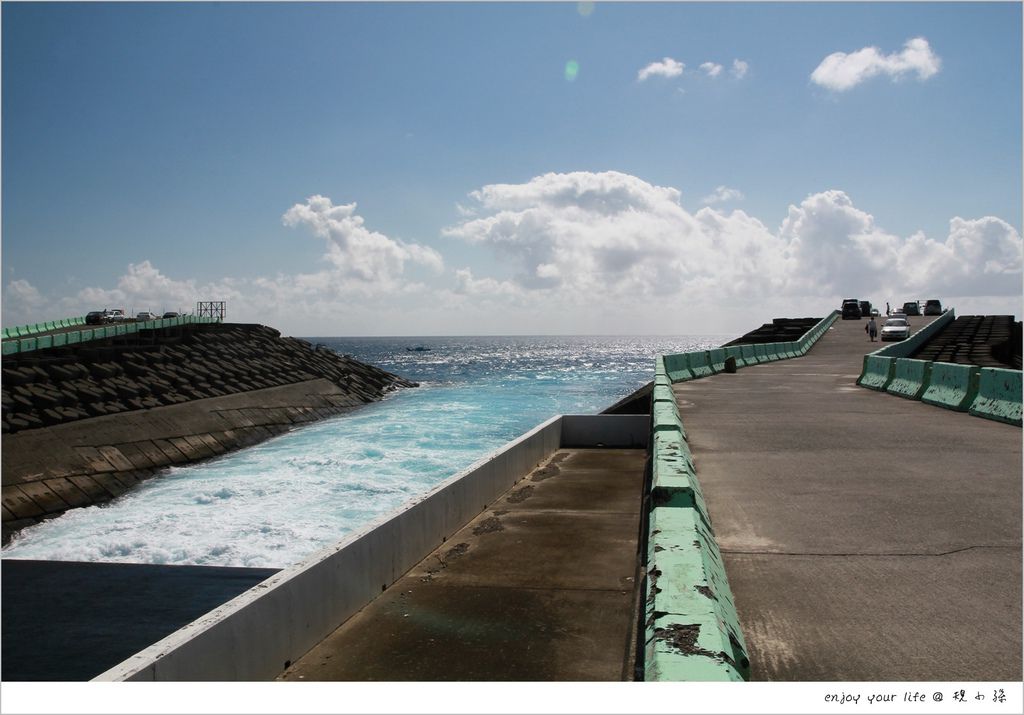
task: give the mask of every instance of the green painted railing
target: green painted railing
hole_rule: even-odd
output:
[[[11,339],[18,339],[28,337],[58,329],[71,327],[85,324],[85,318],[82,316],[57,320],[2,329],[2,339],[5,341]]]
[[[141,322],[126,322],[50,335],[37,335],[33,337],[19,337],[3,340],[2,351],[3,356],[97,340],[103,340],[132,334],[140,331],[167,328],[190,324],[220,322],[215,318],[187,315],[175,318],[159,319]],[[61,321],[36,325],[51,325],[45,330],[52,330],[85,323],[83,318],[81,323],[73,323],[69,325],[60,325]]]

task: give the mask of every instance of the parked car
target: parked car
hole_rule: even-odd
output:
[[[150,321],[156,319],[156,315],[148,311],[142,311],[137,314],[136,320],[141,321]]]
[[[876,308],[872,308],[870,312],[871,317],[880,317],[880,311]]]
[[[844,299],[841,310],[842,319],[860,319],[862,316],[859,300],[855,299]]]
[[[165,319],[170,318],[175,318],[179,317],[179,313],[177,312],[169,311],[164,313],[162,317]]]
[[[127,319],[122,309],[110,309],[105,311],[105,316],[106,322],[121,322],[127,320]]]
[[[915,301],[908,301],[903,304],[902,312],[908,316],[920,316],[921,314],[919,303]]]
[[[882,327],[880,336],[882,341],[899,340],[907,339],[910,335],[910,327],[908,321],[904,318],[896,318],[890,317]]]
[[[941,302],[937,299],[930,299],[926,301],[924,312],[925,316],[932,315],[941,315],[943,311],[942,309]]]
[[[871,312],[871,301],[859,301],[860,308],[862,317],[870,316]]]
[[[105,322],[105,311],[90,311],[85,317],[85,323],[88,325],[99,325]]]

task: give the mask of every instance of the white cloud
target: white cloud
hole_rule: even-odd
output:
[[[713,78],[718,76],[722,72],[723,66],[719,64],[708,61],[703,63],[699,66],[701,70],[705,71],[708,76]]]
[[[749,64],[745,61],[737,59],[733,59],[731,72],[736,79],[742,79],[747,73],[749,69]]]
[[[5,309],[9,307],[21,311],[36,309],[43,304],[44,300],[36,287],[26,280],[19,279],[10,282],[4,290],[3,297]]]
[[[887,75],[895,81],[909,74],[915,74],[919,80],[925,80],[936,74],[941,69],[941,60],[932,50],[924,37],[909,39],[901,52],[884,55],[875,47],[866,47],[852,53],[836,52],[827,56],[811,74],[811,80],[817,84],[833,91],[846,91],[868,79],[881,74]]]
[[[434,249],[413,243],[407,244],[366,228],[362,217],[355,213],[356,203],[335,206],[329,198],[317,195],[309,198],[305,204],[295,204],[282,217],[284,224],[289,226],[306,225],[317,236],[326,240],[328,249],[325,259],[332,265],[338,279],[363,282],[383,287],[393,287],[403,275],[406,262],[418,263],[437,271],[443,270],[443,259]]]
[[[399,242],[364,229],[353,206],[334,206],[326,198],[293,207],[295,224],[307,225],[328,241],[323,270],[243,279],[225,277],[205,283],[168,277],[149,261],[131,264],[112,287],[87,287],[72,295],[47,294],[23,279],[9,282],[2,293],[5,326],[78,315],[103,307],[157,310],[192,309],[196,300],[227,300],[229,320],[263,323],[297,335],[473,333],[735,331],[749,328],[753,300],[759,316],[825,312],[847,293],[882,302],[935,296],[965,312],[950,298],[959,297],[976,312],[1021,313],[1022,241],[1017,229],[997,217],[951,218],[947,236],[934,238],[918,233],[905,238],[883,229],[842,190],[822,190],[791,206],[776,229],[742,211],[707,206],[692,214],[682,207],[680,191],[619,172],[548,173],[520,184],[490,184],[468,194],[470,207],[444,233],[497,255],[494,270],[479,268],[486,260],[418,282],[407,279],[409,264],[440,268],[442,259],[431,249]],[[369,271],[377,280],[353,277],[351,271]],[[736,191],[722,186],[709,199]]]
[[[743,193],[739,190],[720,185],[715,190],[713,193],[703,198],[702,203],[709,204],[719,203],[736,200],[742,200],[745,198]]]
[[[669,57],[665,57],[661,62],[653,62],[640,70],[637,76],[638,81],[643,81],[652,76],[660,76],[669,78],[681,75],[685,67],[683,63],[677,61]]]
[[[884,231],[842,191],[830,190],[811,195],[790,208],[780,227],[774,231],[742,211],[725,212],[706,207],[692,215],[682,208],[677,189],[652,185],[636,177],[616,172],[539,175],[526,184],[491,184],[469,194],[477,203],[477,214],[445,230],[448,235],[493,248],[514,271],[509,281],[521,291],[545,296],[546,305],[570,305],[585,295],[594,307],[649,297],[713,295],[720,306],[761,295],[839,297],[850,290],[878,295],[915,295],[923,291],[960,295],[1015,295],[1021,288],[1021,237],[1012,226],[991,216],[971,221],[953,218],[948,238],[938,242],[918,234],[905,238]],[[709,199],[739,198],[740,193],[722,186]],[[467,275],[478,287],[484,279]]]
[[[455,294],[493,297],[498,296],[511,296],[521,294],[520,289],[513,283],[506,281],[499,281],[492,278],[475,279],[469,268],[455,270]]]
[[[192,310],[198,300],[237,300],[241,294],[229,279],[201,285],[192,280],[179,281],[166,276],[147,260],[134,264],[129,264],[126,273],[119,278],[115,288],[85,287],[73,295],[60,299],[58,311],[68,315],[81,314],[83,309],[121,308],[129,312],[145,310],[162,313],[167,310]]]

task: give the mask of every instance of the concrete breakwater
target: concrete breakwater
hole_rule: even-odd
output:
[[[345,412],[380,398],[390,390],[416,385],[395,375],[299,339],[281,337],[279,331],[260,325],[211,323],[140,332],[112,340],[4,356],[2,402],[2,507],[4,543],[18,529],[71,509],[115,498],[164,467],[202,460],[262,441],[300,424]]]

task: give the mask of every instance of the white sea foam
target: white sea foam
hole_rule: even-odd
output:
[[[422,339],[434,349],[427,361],[415,359],[400,346],[377,339],[361,354],[347,344],[338,345],[339,352],[348,352],[421,382],[421,388],[403,391],[352,413],[296,429],[248,449],[190,467],[172,468],[106,505],[74,509],[63,516],[23,530],[2,551],[5,558],[285,568],[428,490],[498,446],[554,414],[598,411],[651,378],[655,352],[688,349],[700,339],[668,339],[637,344],[636,339],[591,339],[582,345],[577,338]],[[448,342],[435,346],[426,340]]]

